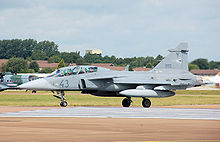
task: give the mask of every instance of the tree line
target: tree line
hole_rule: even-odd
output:
[[[16,62],[24,62],[22,64],[18,64],[24,68],[18,71],[21,72],[39,72],[36,62],[32,62],[32,60],[48,60],[49,63],[58,63],[63,62],[67,65],[71,63],[75,63],[79,65],[86,65],[94,63],[111,63],[116,66],[123,66],[130,65],[130,70],[136,67],[141,67],[152,68],[158,64],[164,57],[159,55],[155,58],[151,56],[143,57],[119,58],[112,56],[104,56],[104,57],[100,54],[87,54],[83,56],[80,55],[80,52],[58,52],[58,45],[51,41],[47,41],[47,40],[39,42],[33,39],[24,39],[26,40],[18,39],[13,39],[11,40],[0,40],[0,59],[9,59],[16,60]],[[220,69],[220,62],[212,61],[209,62],[207,59],[200,58],[193,61],[189,64],[189,69]],[[9,65],[16,66],[13,64],[9,64],[10,62],[6,65],[2,67],[7,71],[16,72],[10,68]],[[50,72],[54,70],[50,69],[46,69],[48,70],[43,72]],[[29,61],[30,63],[28,66],[25,62]]]

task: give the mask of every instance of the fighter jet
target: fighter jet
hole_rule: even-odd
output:
[[[143,97],[142,106],[148,108],[151,106],[151,101],[147,98],[157,98],[175,96],[174,90],[183,89],[190,87],[199,86],[203,84],[202,79],[192,74],[188,70],[188,48],[187,50],[188,44],[186,43],[181,43],[174,49],[167,50],[171,52],[156,66],[150,71],[115,71],[108,69],[100,67],[92,66],[74,66],[61,68],[57,70],[51,75],[45,78],[40,79],[36,80],[20,85],[19,88],[23,89],[32,90],[45,90],[54,92],[56,91],[58,95],[53,95],[61,100],[60,106],[65,107],[67,106],[67,102],[64,96],[65,95],[64,91],[82,91],[82,93],[90,94],[96,96],[119,97],[125,97],[122,101],[122,107],[129,107],[132,102],[131,97]]]
[[[38,79],[40,77],[33,75],[15,75],[9,72],[4,73],[4,74],[0,72],[0,91],[3,91],[9,89],[17,89],[16,87],[24,83],[34,80]]]

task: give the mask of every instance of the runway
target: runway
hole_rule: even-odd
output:
[[[89,118],[154,118],[175,119],[190,119],[211,120],[220,120],[220,109],[201,109],[179,108],[132,108],[110,107],[69,107],[67,108],[60,108],[54,109],[40,110],[26,111],[12,112],[4,113],[0,113],[0,117],[73,117],[80,118],[78,117]]]
[[[220,128],[220,109],[209,109],[163,108],[147,108],[149,109],[138,107],[125,108],[119,107],[86,107],[48,108],[39,107],[39,110],[32,110],[2,113],[0,113],[0,133],[1,141],[10,141],[8,142],[21,141],[25,142],[34,141],[69,141],[82,142],[86,141],[95,142],[124,142],[130,141],[132,142],[137,141],[139,142],[144,141],[177,142],[175,141],[184,142],[202,142],[200,141],[215,142],[220,141],[220,134],[219,136]],[[21,109],[27,109],[26,107]],[[36,107],[32,109],[38,108]]]

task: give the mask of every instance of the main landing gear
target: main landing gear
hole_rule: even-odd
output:
[[[151,101],[147,98],[143,98],[142,102],[142,106],[146,108],[149,108],[151,105]]]
[[[129,107],[130,106],[132,102],[131,97],[126,97],[128,98],[124,98],[122,102],[122,106],[125,107]],[[147,98],[143,98],[142,102],[142,106],[146,108],[149,108],[151,105],[151,101]]]
[[[59,91],[61,92],[57,91],[57,95],[52,95],[55,97],[61,100],[60,105],[61,107],[65,107],[69,104],[66,102],[65,96],[64,98],[65,94],[64,91]]]
[[[132,101],[130,97],[126,97],[128,98],[123,99],[122,103],[123,107],[129,107],[130,106]]]

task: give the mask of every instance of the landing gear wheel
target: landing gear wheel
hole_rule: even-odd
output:
[[[60,104],[61,107],[65,107],[69,104],[65,101],[61,101]]]
[[[149,99],[143,98],[142,105],[143,107],[148,108],[151,106],[151,101]]]
[[[124,107],[129,107],[130,106],[132,101],[130,100],[132,99],[126,98],[124,100],[123,98],[122,105]]]
[[[69,104],[66,102],[65,96],[64,98],[65,94],[64,91],[59,91],[61,92],[57,91],[57,95],[52,95],[55,97],[61,100],[60,105],[61,107],[65,107]]]

